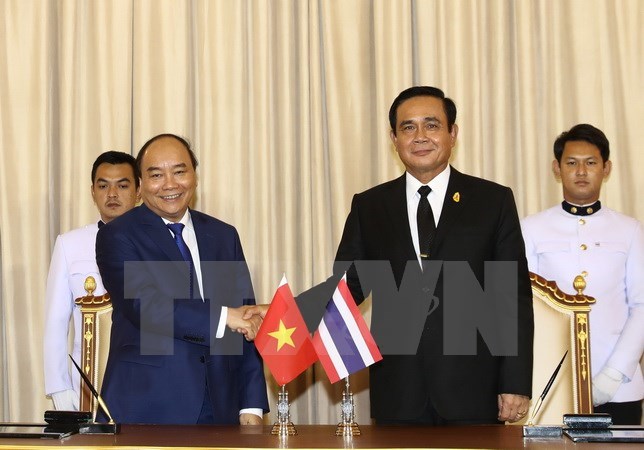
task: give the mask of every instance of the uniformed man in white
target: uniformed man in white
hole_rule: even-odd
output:
[[[592,380],[592,389],[595,412],[606,412],[612,415],[614,424],[640,424],[644,394],[644,384],[640,363],[644,345],[644,230],[641,222],[603,206],[599,200],[602,183],[611,171],[608,140],[602,131],[588,124],[579,124],[559,136],[554,143],[554,159],[552,166],[555,176],[562,181],[564,201],[559,205],[523,219],[522,228],[530,270],[549,280],[554,280],[563,291],[573,292],[572,283],[576,275],[583,275],[587,284],[584,293],[597,299],[590,313]]]
[[[96,281],[95,295],[101,295],[105,293],[95,258],[95,243],[98,227],[119,216],[134,207],[140,199],[139,181],[135,160],[131,155],[122,152],[108,151],[100,155],[93,164],[91,175],[91,194],[100,214],[100,221],[93,223],[58,236],[55,243],[50,265],[45,296],[44,365],[45,393],[52,398],[55,408],[59,410],[78,410],[80,395],[80,377],[76,370],[70,370],[68,342],[70,330],[70,320],[73,316],[74,334],[72,354],[76,361],[80,361],[81,331],[81,319],[80,308],[75,305],[74,299],[87,295],[83,285],[87,276],[93,276]]]

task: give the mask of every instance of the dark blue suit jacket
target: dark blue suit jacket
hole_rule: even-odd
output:
[[[237,307],[245,303],[254,304],[253,289],[238,235],[234,227],[197,211],[190,211],[199,249],[205,299],[190,299],[188,265],[184,262],[171,234],[161,218],[143,204],[100,228],[96,241],[96,258],[103,282],[112,299],[113,308],[110,350],[102,388],[102,395],[115,421],[124,423],[196,424],[207,390],[210,396],[216,424],[239,424],[238,411],[243,408],[259,408],[269,411],[262,362],[253,344],[245,341],[241,335],[227,330],[223,339],[215,339],[222,306]],[[195,295],[199,298],[199,291],[195,285]]]

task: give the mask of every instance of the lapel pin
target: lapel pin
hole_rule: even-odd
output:
[[[453,201],[457,203],[460,202],[460,194],[461,193],[457,192],[453,195]]]

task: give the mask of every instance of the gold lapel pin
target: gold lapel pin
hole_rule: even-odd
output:
[[[453,195],[453,201],[457,203],[460,202],[460,194],[461,193],[457,192]]]

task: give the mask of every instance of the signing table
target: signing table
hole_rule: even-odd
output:
[[[219,449],[270,449],[277,448],[300,449],[431,449],[435,448],[556,449],[588,448],[594,450],[622,448],[633,449],[642,444],[630,444],[574,443],[565,437],[545,440],[523,438],[521,426],[492,425],[488,426],[432,427],[361,426],[362,435],[350,438],[335,437],[335,426],[325,425],[296,425],[298,435],[281,439],[270,434],[271,426],[209,426],[123,425],[119,435],[73,435],[60,440],[44,439],[4,438],[0,440],[0,448],[25,449],[40,449],[50,447],[64,447],[70,449],[107,449],[114,448],[129,449],[196,448]]]

